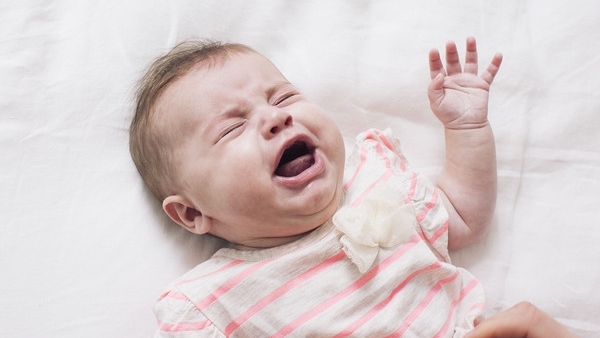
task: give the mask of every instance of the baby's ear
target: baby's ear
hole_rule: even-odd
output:
[[[191,202],[184,197],[179,195],[173,195],[166,197],[163,201],[163,209],[168,216],[176,223],[180,225],[190,232],[197,234],[204,234],[208,232],[212,225],[211,219],[203,215],[200,211],[195,208]]]

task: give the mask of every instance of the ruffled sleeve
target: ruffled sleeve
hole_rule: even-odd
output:
[[[199,337],[222,338],[226,336],[202,313],[195,306],[185,295],[177,290],[172,290],[163,294],[154,307],[154,312],[157,320],[158,328],[155,335],[156,338],[184,338]]]
[[[372,129],[362,133],[357,137],[354,150],[348,159],[344,181],[346,196],[344,204],[333,218],[333,222],[343,234],[341,241],[348,256],[357,266],[361,272],[367,271],[375,259],[380,247],[390,247],[398,245],[417,233],[425,240],[439,259],[449,262],[447,243],[448,215],[443,205],[437,189],[429,180],[413,170],[401,151],[400,143],[392,134],[390,129],[382,131]]]

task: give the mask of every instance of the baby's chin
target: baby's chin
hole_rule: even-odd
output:
[[[345,198],[345,193],[341,186],[341,182],[336,189],[334,194],[330,202],[327,206],[323,211],[322,216],[323,216],[317,223],[314,228],[316,228],[330,220],[333,216],[338,210],[343,203]]]

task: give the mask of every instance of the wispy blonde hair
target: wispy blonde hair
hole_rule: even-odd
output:
[[[174,47],[166,54],[156,59],[149,67],[137,84],[135,114],[132,120],[130,128],[129,147],[132,158],[142,178],[155,197],[160,201],[171,194],[176,181],[174,177],[175,173],[173,153],[174,142],[173,138],[152,121],[156,120],[154,105],[168,86],[184,75],[196,65],[205,62],[209,67],[216,62],[225,59],[230,53],[249,52],[255,52],[247,45],[209,41],[194,40],[183,42]]]

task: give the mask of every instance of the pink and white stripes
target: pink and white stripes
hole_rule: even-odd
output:
[[[452,337],[457,325],[467,330],[474,324],[466,322],[465,318],[476,318],[485,309],[483,293],[477,280],[467,272],[448,263],[446,247],[448,226],[447,217],[436,189],[419,175],[411,171],[390,133],[371,130],[360,135],[357,140],[357,148],[348,162],[345,183],[347,205],[359,205],[380,183],[397,187],[397,203],[410,203],[419,224],[407,241],[393,248],[380,248],[375,264],[362,275],[343,250],[339,241],[341,234],[328,222],[295,243],[259,252],[224,249],[173,284],[168,292],[164,293],[155,308],[159,323],[159,334],[168,337],[298,337],[313,336],[350,337],[380,336],[399,337]]]

